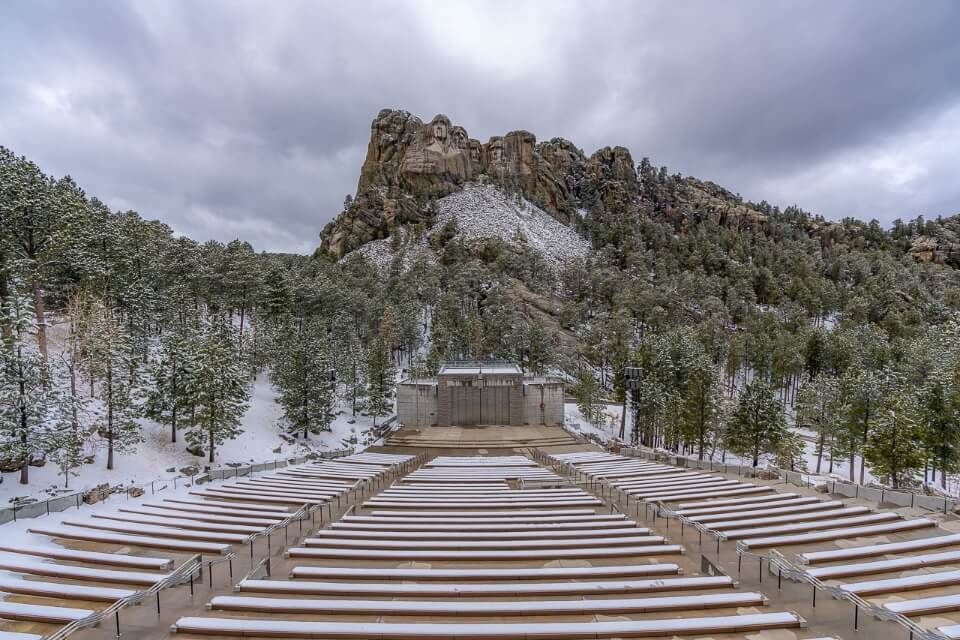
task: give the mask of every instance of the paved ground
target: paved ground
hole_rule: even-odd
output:
[[[808,627],[800,632],[786,631],[764,632],[747,636],[752,640],[791,640],[832,636],[843,638],[866,637],[876,640],[907,638],[907,632],[896,624],[874,620],[865,615],[859,616],[859,631],[853,629],[854,611],[851,603],[835,601],[820,593],[815,603],[810,586],[779,580],[753,557],[739,564],[733,543],[722,543],[718,552],[715,541],[704,540],[701,546],[697,531],[682,530],[676,521],[649,518],[643,524],[687,547],[682,563],[685,575],[694,575],[719,570],[740,580],[741,589],[763,591],[770,600],[769,610],[793,610],[808,620]],[[180,616],[202,614],[205,604],[213,596],[231,594],[235,584],[252,570],[249,551],[245,546],[232,563],[232,577],[228,563],[214,567],[212,585],[209,573],[196,583],[192,595],[187,585],[161,593],[159,614],[155,600],[121,611],[119,620],[122,637],[150,640],[170,637],[169,626]],[[510,434],[498,431],[517,428],[487,427],[452,431],[438,434],[437,438],[452,446],[432,446],[418,449],[394,444],[373,449],[387,452],[468,455],[530,453],[530,439],[560,437],[566,434],[559,428],[540,427]],[[268,554],[266,541],[260,540],[255,547],[254,565],[259,565],[261,572],[268,568],[274,577],[286,578],[291,564],[282,556],[286,547],[294,545],[330,518],[338,518],[349,509],[357,509],[364,498],[358,495],[328,515],[325,508],[317,523],[305,522],[302,530],[295,524],[288,528],[286,542],[282,535],[274,536]],[[82,631],[74,636],[83,640],[104,640],[115,635],[114,624],[106,624],[99,628]],[[634,504],[612,503],[598,488],[580,484],[583,488],[608,501],[608,508],[615,508],[637,516]],[[548,453],[592,449],[592,445],[569,444],[544,448]],[[814,489],[789,486],[778,489],[813,495]],[[124,548],[87,545],[90,550],[128,552]],[[956,518],[942,516],[948,529],[960,529]],[[361,563],[343,562],[341,566],[365,566]],[[17,631],[30,631],[29,627],[17,626]],[[920,513],[907,509],[899,509],[903,513]],[[466,447],[467,442],[475,442],[475,448]],[[646,520],[641,509],[637,519]],[[772,484],[777,482],[754,480],[759,483]],[[49,631],[38,627],[33,632]],[[430,563],[441,568],[444,563]],[[176,640],[189,640],[181,635]]]

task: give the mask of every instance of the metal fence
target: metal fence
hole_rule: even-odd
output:
[[[303,456],[277,460],[211,469],[191,476],[180,475],[127,485],[122,485],[119,489],[111,488],[97,497],[96,504],[114,493],[125,493],[129,496],[140,491],[144,493],[155,494],[171,488],[175,489],[189,484],[247,476],[256,473],[302,463],[314,459],[330,459],[353,454],[353,448],[319,452]],[[32,518],[73,508],[80,508],[84,503],[84,496],[92,492],[88,489],[54,497],[46,500],[11,506],[0,509],[0,524],[27,518]]]
[[[625,447],[620,450],[622,455],[660,461],[680,467],[691,468],[727,473],[749,478],[774,479],[797,486],[806,487],[825,485],[829,492],[851,497],[899,507],[911,507],[946,513],[951,511],[960,503],[959,499],[943,496],[930,495],[904,490],[869,487],[863,485],[826,478],[813,474],[785,470],[774,467],[756,467],[718,462],[711,460],[704,460],[673,454],[634,447]]]

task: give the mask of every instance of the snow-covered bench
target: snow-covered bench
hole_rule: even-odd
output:
[[[198,530],[248,535],[263,531],[268,525],[260,526],[216,523],[207,522],[170,516],[160,516],[136,515],[125,512],[115,513],[94,513],[91,517],[98,519],[115,520],[121,522],[132,523],[144,525],[154,525],[176,527],[183,529],[194,529]]]
[[[697,635],[753,632],[768,629],[801,628],[805,623],[798,615],[788,612],[723,616],[670,618],[666,619],[570,623],[494,623],[480,624],[458,623],[417,623],[337,622],[242,619],[203,617],[185,617],[178,620],[172,628],[176,632],[212,635],[245,636],[276,636],[290,638],[375,638],[382,640],[406,638],[550,638],[554,639],[613,638],[654,636]]]
[[[754,509],[745,509],[741,507],[729,507],[725,509],[737,509],[733,512],[716,513],[703,515],[685,515],[690,521],[705,524],[717,522],[736,521],[743,522],[758,518],[771,518],[783,515],[794,519],[815,518],[820,514],[829,511],[834,513],[838,510],[845,509],[844,503],[840,501],[811,501],[793,506],[773,506]],[[848,507],[862,509],[867,512],[867,507]],[[772,503],[776,505],[781,503]]]
[[[703,507],[691,509],[677,509],[675,513],[692,519],[710,516],[732,516],[736,514],[744,514],[744,517],[752,517],[758,512],[768,509],[781,509],[806,507],[820,503],[820,499],[812,496],[806,497],[791,497],[777,498],[775,493],[769,500],[750,504],[709,507]]]
[[[900,542],[886,543],[832,550],[807,552],[798,556],[801,562],[808,564],[814,564],[900,553],[960,545],[960,534],[950,534]]]
[[[883,604],[884,608],[892,612],[908,616],[912,616],[943,612],[960,610],[960,594],[938,596],[893,602]]]
[[[162,536],[180,540],[194,540],[232,544],[243,544],[249,539],[248,535],[213,532],[181,529],[173,527],[126,523],[104,519],[81,520],[69,519],[64,519],[61,524],[73,527],[107,531],[138,535]]]
[[[377,494],[376,499],[386,501],[409,502],[438,502],[461,501],[467,500],[481,504],[493,502],[521,502],[533,500],[548,501],[567,501],[575,499],[590,498],[594,497],[584,492],[578,491],[574,492],[546,494],[542,493],[514,491],[510,493],[483,495],[419,493],[418,494],[387,492]]]
[[[742,528],[728,528],[722,532],[725,539],[732,540],[761,536],[787,534],[811,531],[835,529],[845,527],[852,527],[900,520],[899,514],[891,512],[880,512],[863,515],[837,518],[829,518],[783,525]],[[712,528],[719,528],[714,525]]]
[[[260,527],[264,528],[280,522],[283,518],[259,518],[213,514],[207,514],[181,510],[174,507],[122,506],[117,508],[119,512],[154,517],[160,517],[175,518],[199,522],[231,524]]]
[[[643,500],[649,502],[676,502],[682,500],[715,496],[732,496],[759,493],[773,491],[769,487],[745,485],[743,488],[739,488],[691,492],[670,493],[662,495],[648,495],[643,497]]]
[[[535,510],[512,511],[488,510],[456,511],[426,511],[372,510],[371,515],[378,518],[395,517],[425,521],[424,519],[451,518],[467,519],[475,521],[480,521],[492,519],[502,519],[525,522],[529,522],[531,518],[545,518],[558,519],[563,518],[569,520],[575,518],[596,518],[602,516],[592,509]]]
[[[4,577],[0,577],[0,592],[58,598],[67,600],[106,601],[111,602],[135,595],[137,591],[129,589],[123,589],[30,580],[26,580]]]
[[[697,502],[685,502],[681,503],[677,506],[678,512],[684,513],[691,509],[710,508],[745,505],[763,502],[771,502],[802,497],[794,493],[772,493],[772,494],[761,496],[753,496],[741,498],[727,498],[716,500],[709,500]],[[811,500],[818,500],[812,496]]]
[[[754,592],[734,592],[730,593],[633,598],[519,601],[408,601],[332,599],[270,598],[242,596],[219,596],[212,598],[209,604],[211,609],[218,610],[272,613],[334,614],[388,615],[394,616],[425,615],[487,616],[496,615],[554,615],[644,613],[668,611],[760,606],[766,603],[764,595]]]
[[[274,516],[282,518],[287,515],[288,508],[271,505],[264,505],[253,503],[246,505],[234,503],[228,504],[212,502],[207,500],[200,500],[181,498],[164,498],[162,503],[173,503],[177,505],[188,505],[192,507],[201,507],[211,512],[222,512],[231,511],[238,515],[261,517]],[[152,503],[144,503],[152,506]]]
[[[306,538],[303,544],[308,547],[332,547],[362,549],[389,549],[478,550],[509,549],[513,550],[530,549],[557,549],[588,546],[597,547],[630,546],[642,546],[664,543],[664,537],[653,535],[628,535],[608,538],[595,537],[558,538],[554,539],[539,538],[519,540],[509,538],[503,539],[485,540],[465,538],[442,540],[393,539],[386,537],[371,539],[336,537]]]
[[[910,570],[926,567],[939,566],[956,563],[960,565],[960,551],[949,551],[940,553],[926,554],[893,559],[816,568],[807,570],[808,574],[821,580],[834,579],[845,577]]]
[[[369,549],[317,547],[292,547],[286,554],[292,558],[323,558],[365,560],[403,560],[504,561],[551,560],[565,558],[610,558],[672,555],[682,553],[683,549],[680,545],[657,544],[645,546],[622,546],[595,548],[559,548],[519,550],[515,549],[491,550],[448,550],[426,549],[419,550]]]
[[[862,506],[842,507],[829,507],[824,509],[804,511],[799,513],[790,513],[782,515],[769,515],[765,512],[754,512],[755,516],[741,519],[709,520],[705,522],[710,528],[720,531],[732,529],[745,529],[751,527],[771,526],[788,523],[792,524],[813,521],[818,521],[822,523],[829,521],[857,516],[864,516],[872,513],[869,508]],[[694,522],[703,522],[698,519]]]
[[[776,536],[744,539],[741,544],[750,549],[798,545],[847,538],[867,537],[916,529],[935,526],[935,522],[922,518],[872,525],[834,529],[830,530],[801,534]]]
[[[355,526],[361,525],[388,528],[394,528],[400,525],[411,526],[422,526],[428,529],[434,525],[450,526],[473,525],[477,526],[500,525],[505,530],[515,527],[556,526],[567,525],[571,528],[597,526],[622,526],[627,520],[624,514],[606,514],[555,516],[527,516],[525,511],[517,511],[510,517],[503,516],[485,517],[465,517],[447,516],[433,517],[415,516],[411,517],[395,516],[346,516],[330,525]]]
[[[265,496],[235,493],[222,490],[212,489],[197,491],[190,491],[189,494],[201,496],[218,500],[231,501],[236,500],[249,501],[253,500],[257,503],[272,504],[300,505],[305,504],[321,504],[329,501],[325,498],[313,498],[306,496],[291,496],[287,497],[273,496]]]
[[[489,531],[467,531],[457,527],[451,527],[445,530],[433,531],[408,531],[380,528],[372,530],[362,530],[346,529],[341,527],[317,530],[313,535],[315,539],[336,536],[342,537],[401,540],[498,540],[517,541],[543,538],[547,534],[553,538],[579,538],[588,537],[592,538],[615,537],[649,534],[650,530],[646,528],[633,527],[555,531],[541,525],[525,531],[506,531],[499,528]]]
[[[93,614],[93,610],[53,606],[17,603],[6,601],[0,601],[0,618],[11,620],[61,624],[68,623],[83,619]]]
[[[419,501],[406,502],[391,500],[372,499],[364,503],[365,508],[432,508],[443,509],[447,508],[456,509],[485,508],[502,508],[509,507],[522,508],[568,506],[601,505],[601,500],[594,498],[578,498],[565,500],[540,500],[532,499],[524,501],[512,501],[493,502],[478,504],[472,501],[440,501],[433,503],[426,503]]]
[[[881,580],[867,581],[846,584],[839,586],[841,590],[863,596],[947,586],[960,585],[960,570],[948,571]]]
[[[67,549],[56,547],[44,547],[29,545],[0,545],[0,551],[32,556],[94,564],[103,564],[144,569],[167,570],[173,566],[173,559],[147,557],[76,550]]]
[[[422,532],[426,533],[439,532],[515,532],[519,533],[538,532],[567,532],[563,535],[577,535],[577,531],[592,530],[607,530],[617,530],[627,527],[639,528],[634,520],[621,520],[576,522],[492,523],[465,523],[461,522],[447,523],[404,524],[351,522],[334,522],[330,524],[330,530],[342,530],[375,532],[385,530],[404,532]]]
[[[340,580],[367,580],[422,581],[446,580],[465,581],[499,581],[503,584],[518,580],[572,580],[610,578],[628,578],[644,576],[677,575],[680,571],[679,565],[672,563],[650,563],[606,566],[515,568],[453,569],[427,568],[371,568],[300,566],[293,567],[290,574],[293,578]],[[728,586],[726,581],[718,586]],[[658,578],[658,582],[666,579]]]
[[[231,546],[227,544],[186,540],[172,540],[153,537],[112,533],[69,527],[52,527],[30,527],[27,532],[54,538],[76,540],[152,548],[158,548],[183,552],[215,554],[228,554],[231,550]]]
[[[38,635],[27,633],[4,631],[0,631],[0,640],[43,640],[43,637]]]
[[[284,497],[289,496],[305,496],[329,499],[337,496],[344,491],[327,489],[321,490],[317,490],[306,488],[289,488],[258,486],[253,486],[233,484],[225,484],[210,488],[232,493],[249,494],[254,497],[277,495]]]
[[[355,582],[351,583],[335,582],[260,580],[244,580],[237,586],[240,592],[279,594],[396,597],[443,597],[447,598],[560,596],[674,592],[729,588],[734,586],[733,579],[725,576],[595,581],[552,582],[515,582],[485,583],[473,582],[449,583]]]

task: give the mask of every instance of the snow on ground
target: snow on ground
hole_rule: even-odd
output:
[[[498,238],[509,243],[516,243],[518,233],[522,236],[528,246],[538,251],[550,262],[557,266],[566,261],[585,258],[590,253],[590,244],[573,229],[565,225],[525,199],[508,196],[502,189],[489,184],[469,183],[462,190],[439,199],[437,220],[432,230],[439,230],[451,219],[455,220],[463,237],[467,240]]]
[[[498,239],[513,245],[522,244],[538,252],[555,268],[566,262],[585,258],[590,252],[590,244],[574,230],[525,199],[509,195],[495,185],[480,183],[467,183],[462,190],[437,200],[437,220],[424,236],[441,230],[450,219],[456,222],[460,237],[467,241]],[[395,239],[389,238],[370,241],[356,250],[381,269],[388,267],[395,255]],[[400,242],[405,249],[404,262],[408,267],[418,256],[435,263],[436,256],[424,238]]]
[[[619,437],[621,412],[621,404],[607,404],[603,411],[603,422],[598,425],[591,424],[583,415],[576,403],[566,403],[564,409],[564,420],[567,430],[576,433],[580,433],[592,439],[596,439],[604,443]]]
[[[115,454],[115,469],[106,471],[106,446],[89,452],[96,460],[75,470],[79,474],[69,479],[69,490],[65,489],[63,476],[53,463],[31,468],[29,485],[19,485],[19,471],[2,474],[3,481],[0,485],[0,506],[5,506],[13,497],[31,497],[41,500],[57,494],[92,488],[100,484],[138,484],[161,478],[169,478],[180,474],[179,469],[190,465],[208,466],[207,456],[197,457],[187,452],[183,434],[178,434],[178,443],[171,443],[169,426],[141,418],[144,440],[133,454]],[[250,404],[242,422],[243,434],[217,448],[214,467],[263,462],[303,455],[312,450],[323,451],[353,447],[360,451],[371,443],[364,432],[372,428],[373,418],[359,415],[353,420],[348,409],[339,413],[331,426],[331,431],[309,436],[305,444],[300,438],[293,445],[281,439],[282,408],[276,403],[277,391],[264,373],[252,384]]]

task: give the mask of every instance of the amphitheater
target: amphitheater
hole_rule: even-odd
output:
[[[501,431],[486,429],[423,435],[420,447],[406,433],[359,454],[283,467],[262,473],[79,508],[29,521],[23,535],[0,536],[0,640],[77,637],[194,640],[244,638],[536,638],[551,639],[673,637],[766,640],[829,638],[960,638],[960,524],[952,514],[889,507],[767,480],[672,466],[644,452],[612,453],[573,439],[556,426]]]

